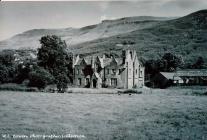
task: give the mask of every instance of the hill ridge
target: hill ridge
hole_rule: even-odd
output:
[[[207,56],[205,55],[207,52],[207,10],[201,10],[179,18],[167,20],[152,20],[145,18],[145,20],[140,20],[145,17],[129,17],[112,20],[104,21],[98,24],[91,25],[80,28],[68,28],[59,30],[41,30],[43,32],[38,32],[39,30],[34,30],[35,32],[30,32],[30,35],[24,33],[20,36],[16,36],[6,41],[0,42],[0,46],[7,46],[15,48],[18,46],[22,49],[23,48],[29,48],[27,47],[36,48],[40,46],[38,41],[42,35],[51,34],[55,34],[61,36],[62,39],[66,41],[71,51],[75,53],[80,53],[86,55],[97,54],[107,52],[118,53],[128,45],[137,50],[138,56],[146,60],[160,57],[166,52],[171,52],[178,55],[181,55],[185,61],[190,62],[194,61],[200,56],[204,57],[204,60],[207,60]]]

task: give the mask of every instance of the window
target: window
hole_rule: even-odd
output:
[[[143,74],[141,70],[139,73],[139,77],[142,77]]]
[[[112,69],[112,74],[116,74],[116,70],[114,69]]]
[[[119,76],[121,74],[122,70],[120,68],[119,71]]]
[[[81,78],[78,78],[78,85],[81,85]]]
[[[117,86],[117,79],[115,78],[111,78],[111,86]]]
[[[79,72],[79,70],[78,68],[76,73],[77,73],[78,76]]]
[[[88,78],[86,78],[86,85],[89,85],[90,83],[90,79]]]
[[[81,74],[83,74],[84,70],[83,68],[81,71]]]
[[[130,54],[132,60],[132,51],[130,51]]]
[[[110,79],[105,79],[108,81],[106,81],[109,86],[111,85]]]
[[[136,76],[138,72],[138,71],[136,68]]]
[[[109,74],[109,71],[111,70],[107,69],[106,73]]]

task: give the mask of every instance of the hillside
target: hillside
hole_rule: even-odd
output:
[[[80,53],[84,55],[99,54],[111,52],[112,53],[119,54],[121,50],[130,47],[137,50],[138,56],[146,60],[151,59],[155,59],[161,57],[164,53],[169,52],[182,56],[186,64],[195,62],[198,57],[202,56],[207,63],[207,10],[201,10],[183,17],[174,19],[172,18],[150,17],[142,16],[144,17],[129,17],[113,20],[105,20],[98,24],[84,27],[79,29],[77,28],[55,29],[37,29],[31,30],[15,36],[9,39],[0,42],[0,49],[11,48],[15,49],[32,48],[36,48],[40,46],[39,39],[44,35],[51,34],[55,34],[62,37],[68,45],[70,50],[75,53]]]
[[[33,48],[31,49],[37,48],[40,46],[39,41],[42,36],[54,34],[59,36],[63,39],[66,40],[67,45],[73,45],[102,38],[110,37],[112,36],[130,32],[141,29],[143,29],[151,27],[157,24],[158,21],[168,20],[172,18],[156,17],[152,17],[142,16],[140,17],[128,17],[115,20],[105,20],[98,24],[84,27],[82,28],[76,28],[54,29],[36,29],[30,30],[14,36],[13,37],[6,40],[0,42],[0,49],[18,49]]]
[[[119,50],[127,48],[129,44],[133,48],[137,50],[139,56],[145,59],[151,59],[156,58],[162,56],[166,52],[171,52],[175,54],[183,56],[183,59],[188,63],[195,61],[199,57],[197,56],[202,56],[207,63],[207,10],[203,10],[191,14],[181,18],[165,21],[159,22],[148,28],[140,29],[127,33],[107,38],[91,41],[86,43],[73,46],[71,48],[74,52],[86,54],[97,53],[102,53],[111,51],[112,52],[117,53],[121,52]]]

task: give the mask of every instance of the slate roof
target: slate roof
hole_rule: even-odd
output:
[[[122,65],[123,63],[123,58],[115,58],[118,64],[118,65]]]
[[[174,72],[160,72],[160,74],[164,76],[166,79],[177,80],[183,80],[178,76],[176,76]]]
[[[86,57],[82,58],[84,59],[87,65],[91,65],[92,59],[92,57]]]
[[[201,76],[205,76],[206,78],[207,74],[207,69],[188,69],[184,70],[181,70],[177,71],[175,75],[178,76],[188,76],[192,77]]]
[[[91,62],[92,64],[92,59],[94,59],[94,62],[97,58],[98,57],[101,63],[101,66],[104,67],[109,66],[113,60],[113,58],[106,58],[104,59],[98,56],[93,58],[94,57],[89,56],[91,57],[87,57],[81,58],[74,64],[76,65],[80,65],[83,60],[85,60],[86,64],[88,65],[92,65]],[[118,67],[120,64],[120,67],[123,63],[123,59],[121,58],[115,58],[116,63],[117,61]]]
[[[83,60],[85,61],[87,65],[91,65],[91,62],[92,58],[88,57],[83,57],[85,58],[81,58],[74,64],[76,65],[80,65]]]

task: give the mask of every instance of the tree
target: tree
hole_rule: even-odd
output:
[[[65,80],[63,77],[67,78],[68,79],[69,72],[73,72],[71,71],[72,67],[72,60],[67,52],[66,47],[67,47],[65,41],[62,41],[60,37],[53,35],[46,35],[48,36],[43,36],[40,40],[41,46],[42,47],[38,49],[37,59],[38,57],[38,65],[44,68],[50,72],[54,77],[56,80],[57,88],[60,90],[64,90],[62,89],[67,87],[66,86],[64,86],[68,84],[69,80]]]
[[[9,73],[7,67],[4,65],[0,65],[0,83],[4,83],[8,81],[9,77]]]
[[[55,74],[56,72],[59,68],[61,69],[66,66],[67,63],[66,58],[67,57],[66,46],[65,42],[63,41],[58,37],[54,35],[51,36],[47,35],[49,36],[45,36],[40,39],[41,46],[42,47],[38,49],[38,55],[37,53],[38,62],[39,66],[41,66],[48,70],[51,74]]]
[[[159,72],[159,67],[158,62],[159,64],[158,60],[157,60],[149,59],[151,60],[147,60],[145,63],[145,73],[154,75],[155,74]]]
[[[29,73],[29,82],[28,86],[37,87],[40,89],[44,88],[49,84],[50,84],[54,81],[54,77],[47,71],[44,68],[38,67],[37,66],[34,70]]]
[[[192,65],[192,68],[198,69],[202,69],[205,68],[205,63],[203,59],[203,57],[198,57],[197,61]]]
[[[146,60],[145,67],[145,72],[153,75],[161,71],[163,71],[170,72],[175,70],[179,67],[180,68],[182,67],[184,62],[183,61],[182,57],[181,56],[177,56],[170,53],[165,53],[161,59],[153,60],[152,59],[147,61]]]
[[[176,70],[178,67],[182,67],[183,63],[183,60],[181,56],[179,57],[170,53],[165,53],[160,61],[161,61],[160,64],[161,68],[160,66],[160,71],[167,71],[167,72]]]
[[[67,74],[63,73],[61,73],[56,76],[56,81],[58,92],[64,92],[67,87],[67,83],[69,83],[69,77],[68,79]]]
[[[4,50],[0,52],[0,64],[2,65],[9,66],[14,65],[14,60],[15,60],[14,56],[15,52],[12,50]]]
[[[14,55],[14,51],[10,50],[4,50],[0,52],[0,83],[4,83],[13,82],[15,75],[15,70]]]
[[[24,62],[20,64],[19,63],[16,69],[16,76],[14,81],[18,84],[21,84],[24,80],[29,78],[29,72],[33,71],[32,70],[32,66],[34,66],[29,62]]]

